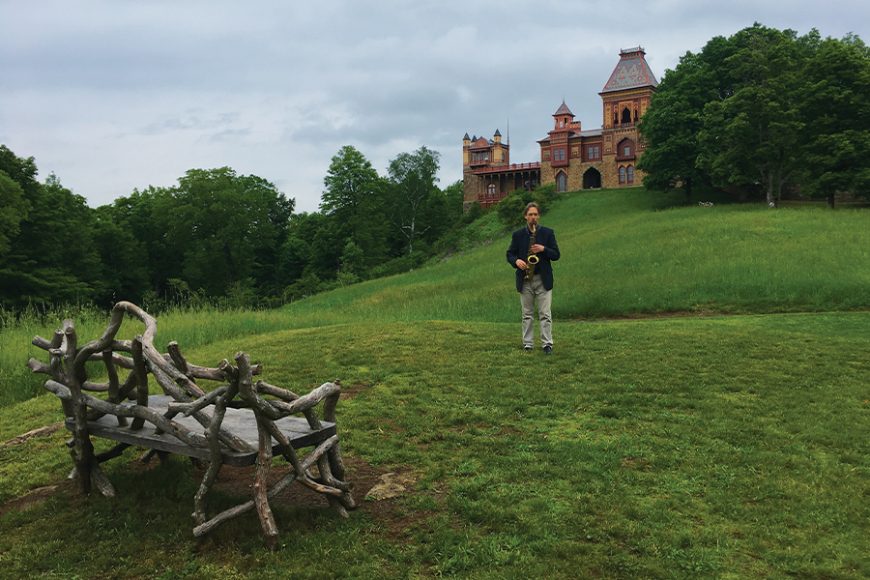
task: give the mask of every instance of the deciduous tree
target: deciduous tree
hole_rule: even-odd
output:
[[[841,40],[830,38],[819,41],[805,68],[808,89],[802,104],[804,117],[813,120],[807,125],[804,137],[807,172],[803,192],[813,196],[826,198],[833,208],[835,195],[839,193],[852,193],[870,199],[870,50],[858,37],[850,35]]]
[[[27,217],[29,205],[25,200],[22,188],[4,171],[0,170],[0,265],[10,249],[10,240],[19,233],[21,221]]]
[[[736,50],[725,62],[734,81],[734,91],[726,99],[709,101],[704,109],[702,128],[699,133],[699,150],[698,163],[718,186],[760,187],[764,192],[767,203],[772,207],[778,203],[785,185],[796,182],[804,166],[801,151],[801,138],[805,123],[799,104],[807,88],[801,72],[804,58],[794,30],[778,31],[757,24],[739,32],[730,39]]]
[[[645,185],[664,190],[679,184],[689,188],[698,181],[707,181],[723,189],[761,192],[772,207],[776,204],[787,187],[809,194],[831,196],[842,191],[863,194],[870,182],[870,131],[868,55],[866,46],[854,35],[842,40],[821,40],[816,30],[800,37],[793,31],[768,28],[756,23],[728,38],[715,37],[696,55],[688,52],[673,71],[667,71],[639,127],[648,145],[638,167],[646,171]]]
[[[390,211],[398,232],[405,238],[407,254],[413,253],[415,241],[434,228],[430,237],[437,237],[438,233],[445,230],[448,224],[444,223],[446,206],[443,195],[437,186],[440,156],[438,152],[423,146],[412,153],[401,153],[390,162],[388,171],[393,195]]]
[[[674,70],[666,73],[652,98],[651,107],[639,122],[639,129],[647,143],[647,149],[638,162],[638,169],[645,171],[644,184],[647,188],[665,191],[681,187],[689,197],[694,187],[708,181],[704,172],[695,165],[699,147],[698,134],[703,125],[703,110],[707,103],[718,99],[718,88],[712,67],[702,54],[687,52]]]
[[[388,228],[384,214],[390,210],[385,205],[385,183],[365,156],[353,146],[346,145],[333,157],[324,182],[324,187],[320,207],[324,215],[335,222],[334,233],[342,240],[338,242],[342,249],[347,241],[352,241],[362,251],[358,257],[360,264],[354,266],[354,269],[363,270],[371,267],[387,258],[389,246],[387,242]]]
[[[222,296],[236,283],[251,277],[259,289],[278,286],[274,273],[278,250],[286,237],[288,223],[295,202],[286,198],[272,183],[253,175],[239,176],[230,167],[207,170],[188,170],[172,193],[172,203],[161,206],[161,221],[166,224],[167,234],[171,246],[183,255],[183,277],[194,290],[203,288],[208,296]]]
[[[18,190],[4,180],[7,190],[21,191],[22,198],[17,198],[14,192],[11,198],[23,212],[16,231],[10,231],[5,254],[0,254],[0,302],[9,307],[21,307],[29,303],[65,303],[91,300],[100,286],[100,263],[93,239],[93,214],[83,197],[74,194],[62,185],[57,177],[51,174],[43,184],[36,181],[37,169],[33,158],[20,159],[5,146],[0,146],[0,171],[18,186]]]

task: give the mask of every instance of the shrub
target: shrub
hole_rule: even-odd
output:
[[[545,212],[551,203],[558,195],[553,184],[548,184],[531,191],[523,190],[516,190],[499,202],[496,210],[501,220],[508,225],[515,225],[521,223],[524,209],[528,203],[533,202],[538,204],[542,213]]]

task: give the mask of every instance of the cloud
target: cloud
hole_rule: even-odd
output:
[[[870,3],[855,1],[764,3],[735,0],[726,4],[669,0],[659,0],[626,6],[598,0],[478,0],[471,2],[448,0],[288,3],[271,0],[248,4],[225,0],[154,1],[107,0],[19,2],[0,0],[0,141],[22,156],[34,156],[43,176],[54,170],[65,184],[97,206],[146,185],[172,185],[187,169],[230,166],[240,173],[253,173],[274,182],[304,210],[316,210],[328,162],[343,144],[355,144],[383,174],[391,157],[424,145],[442,152],[442,185],[461,178],[461,136],[466,132],[489,136],[497,129],[511,138],[512,162],[538,160],[537,142],[551,128],[552,114],[564,98],[585,128],[601,126],[600,91],[616,63],[619,49],[642,44],[654,73],[660,78],[687,50],[698,51],[714,35],[730,35],[755,21],[804,33],[815,25],[823,35],[842,36],[852,30],[867,40]]]

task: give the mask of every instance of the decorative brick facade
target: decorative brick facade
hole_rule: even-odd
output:
[[[464,205],[466,210],[476,202],[485,208],[496,203],[513,190],[554,183],[559,191],[637,186],[641,186],[643,174],[635,169],[645,146],[637,130],[637,123],[649,107],[650,99],[658,83],[645,60],[643,48],[637,47],[620,51],[620,60],[601,92],[603,117],[601,128],[584,131],[564,101],[553,115],[555,124],[546,137],[540,140],[540,161],[511,165],[509,161],[509,145],[501,142],[501,136],[497,129],[492,139],[463,136]]]

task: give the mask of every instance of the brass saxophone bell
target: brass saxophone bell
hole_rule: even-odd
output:
[[[532,264],[534,265],[539,263],[540,259],[537,255],[533,254],[530,254],[527,258],[527,263]]]

